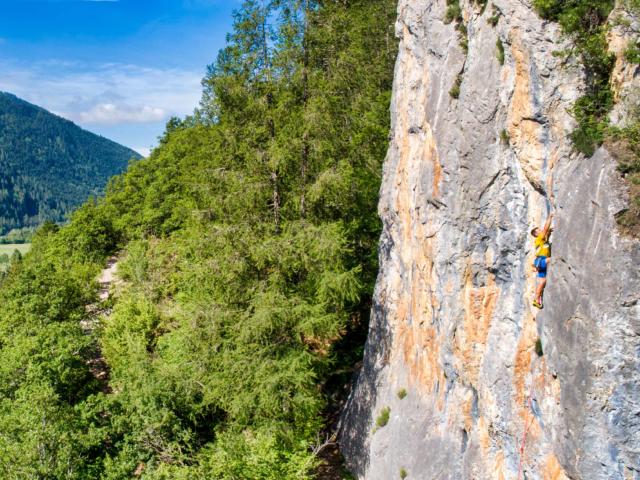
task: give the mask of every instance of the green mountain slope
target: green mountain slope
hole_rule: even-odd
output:
[[[32,253],[14,262],[0,289],[0,478],[128,479],[314,479],[322,454],[332,412],[343,398],[357,362],[361,359],[377,265],[377,246],[381,226],[376,213],[382,163],[387,149],[392,76],[397,47],[394,35],[396,0],[311,1],[283,0],[268,2],[245,0],[237,13],[229,42],[205,77],[202,107],[194,117],[170,121],[158,148],[109,184],[105,198],[85,204],[62,229],[48,223],[35,235]],[[112,254],[118,254],[119,293],[100,304],[96,278]]]
[[[72,123],[7,93],[0,92],[0,236],[13,228],[34,227],[48,220],[59,221],[85,201],[91,195],[100,195],[110,177],[123,171],[131,159],[140,159],[139,154],[114,142],[86,131]]]

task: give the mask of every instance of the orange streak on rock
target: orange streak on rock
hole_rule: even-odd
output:
[[[532,185],[540,186],[541,173],[544,162],[543,148],[540,140],[542,131],[541,124],[531,119],[534,115],[532,101],[531,88],[530,65],[527,49],[522,46],[519,31],[514,29],[511,33],[512,54],[515,61],[515,84],[508,117],[508,130],[510,141],[516,152],[524,174]]]
[[[484,417],[480,417],[477,422],[475,431],[477,436],[478,444],[481,450],[482,463],[475,465],[477,475],[470,478],[491,478],[497,480],[504,480],[504,456],[501,450],[492,449],[493,441],[495,440],[494,436],[490,430],[490,426]]]
[[[568,478],[555,455],[551,453],[547,456],[541,472],[543,480],[568,480]]]
[[[473,408],[474,398],[472,392],[468,391],[463,403],[462,404],[462,415],[463,419],[464,427],[467,432],[471,432],[474,426],[475,421],[473,415]]]
[[[625,53],[633,36],[626,32],[624,27],[614,25],[607,33],[607,43],[609,52],[614,54],[616,58],[610,81],[616,103],[622,100],[623,93],[625,86],[631,84],[636,74],[636,65],[632,62],[627,61],[625,57]]]
[[[493,477],[496,480],[505,480],[504,469],[504,453],[501,451],[497,453],[495,458],[493,472]]]
[[[431,129],[427,133],[426,143],[425,141],[424,161],[432,163],[433,170],[432,193],[434,198],[440,197],[440,186],[442,178],[442,167],[440,163],[435,141]]]
[[[422,92],[418,98],[403,97],[398,99],[400,104],[397,130],[402,133],[398,144],[399,156],[394,173],[396,194],[393,207],[398,219],[397,225],[404,247],[400,254],[401,277],[397,279],[398,285],[392,290],[400,294],[392,323],[394,342],[398,346],[392,349],[392,355],[399,355],[406,368],[409,379],[417,388],[427,394],[433,393],[438,385],[444,385],[444,374],[440,366],[440,346],[443,342],[433,324],[433,312],[438,303],[431,287],[433,283],[433,252],[436,240],[425,233],[434,226],[428,223],[422,224],[418,219],[418,208],[427,208],[423,200],[418,198],[418,187],[415,183],[423,173],[420,169],[426,165],[432,171],[431,192],[419,192],[428,197],[434,198],[439,195],[442,172],[435,141],[430,126],[425,120],[424,112],[417,111],[410,117],[409,113],[426,104],[426,92]],[[407,58],[406,72],[419,68],[412,58]],[[442,406],[445,391],[443,387],[437,402]],[[418,133],[412,134],[407,133],[412,127],[419,127]]]
[[[454,354],[463,364],[460,370],[466,381],[473,385],[477,385],[480,367],[486,346],[486,342],[497,301],[501,290],[495,285],[494,277],[489,277],[488,285],[480,287],[474,287],[471,278],[470,269],[467,269],[465,286],[462,293],[464,308],[464,320],[462,326],[457,330],[454,346]]]
[[[531,373],[532,359],[532,355],[537,337],[535,318],[531,315],[523,319],[524,324],[518,344],[515,360],[514,378],[515,396],[516,404],[524,408],[525,402],[529,394],[529,389],[525,388],[527,376]]]

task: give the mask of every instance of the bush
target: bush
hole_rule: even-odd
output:
[[[497,50],[496,54],[498,61],[500,65],[504,65],[505,59],[505,52],[503,44],[499,38],[498,38],[496,42],[496,46]]]
[[[458,22],[462,22],[463,18],[462,17],[462,10],[460,5],[459,0],[447,0],[447,8],[444,19],[444,23],[448,24],[454,21]]]
[[[607,147],[618,162],[618,170],[629,187],[630,198],[629,207],[617,215],[617,220],[623,231],[636,237],[640,237],[640,115],[637,111],[631,114],[635,120],[626,128],[610,128],[607,134]]]
[[[629,45],[625,51],[625,59],[630,63],[636,64],[640,64],[640,46],[638,43],[634,43]]]
[[[496,27],[499,22],[500,18],[502,15],[501,11],[494,5],[492,5],[492,16],[488,18],[488,22],[491,26]]]
[[[458,37],[459,43],[465,54],[468,52],[468,42],[467,29],[462,15],[462,11],[459,0],[447,0],[447,9],[445,14],[444,23],[448,24],[455,21],[455,28],[458,32]]]
[[[390,407],[386,407],[381,410],[376,420],[376,423],[377,427],[381,428],[387,425],[390,417]]]
[[[460,94],[462,81],[463,81],[463,76],[461,72],[456,78],[452,87],[449,92],[450,96],[455,99],[458,99]]]
[[[534,0],[533,4],[540,16],[546,19],[556,21],[560,23],[565,33],[572,34],[580,31],[588,35],[588,31],[598,27],[604,23],[614,6],[614,0]]]
[[[574,0],[569,2],[562,0],[534,0],[534,7],[543,18],[559,22],[564,33],[572,37],[578,54],[582,61],[585,70],[587,87],[585,95],[578,100],[573,109],[573,113],[578,123],[578,127],[571,136],[575,149],[587,156],[591,156],[597,147],[602,144],[608,121],[608,114],[613,105],[613,95],[609,82],[615,59],[614,55],[608,53],[604,24],[614,5],[614,0]]]

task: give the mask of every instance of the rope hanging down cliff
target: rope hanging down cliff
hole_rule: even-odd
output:
[[[525,459],[526,440],[529,432],[536,418],[536,413],[533,404],[535,398],[537,402],[538,396],[534,384],[535,380],[532,376],[529,393],[524,407],[530,411],[531,418],[525,422],[523,433],[518,451],[520,456],[518,468],[518,480],[523,480]],[[532,366],[532,372],[535,371],[538,362],[538,358],[536,358]],[[541,411],[539,415],[542,415]]]

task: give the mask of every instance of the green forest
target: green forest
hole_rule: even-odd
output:
[[[0,290],[0,479],[316,479],[336,408],[362,355],[377,266],[377,244],[381,227],[376,211],[383,159],[388,145],[392,76],[397,47],[394,31],[396,0],[246,0],[238,7],[228,42],[204,77],[201,106],[192,117],[171,120],[154,152],[109,183],[105,197],[85,203],[64,227],[48,222],[34,235],[31,254],[13,258]],[[101,303],[96,279],[110,256],[117,256],[119,278],[115,295]],[[39,201],[54,193],[30,188]],[[350,478],[334,464],[334,476]]]
[[[48,220],[59,222],[65,220],[68,214],[84,202],[91,195],[101,195],[109,178],[125,170],[130,160],[141,158],[137,153],[116,143],[81,129],[70,121],[63,119],[7,93],[0,92],[0,237],[13,229],[16,233],[25,228],[33,228]]]

